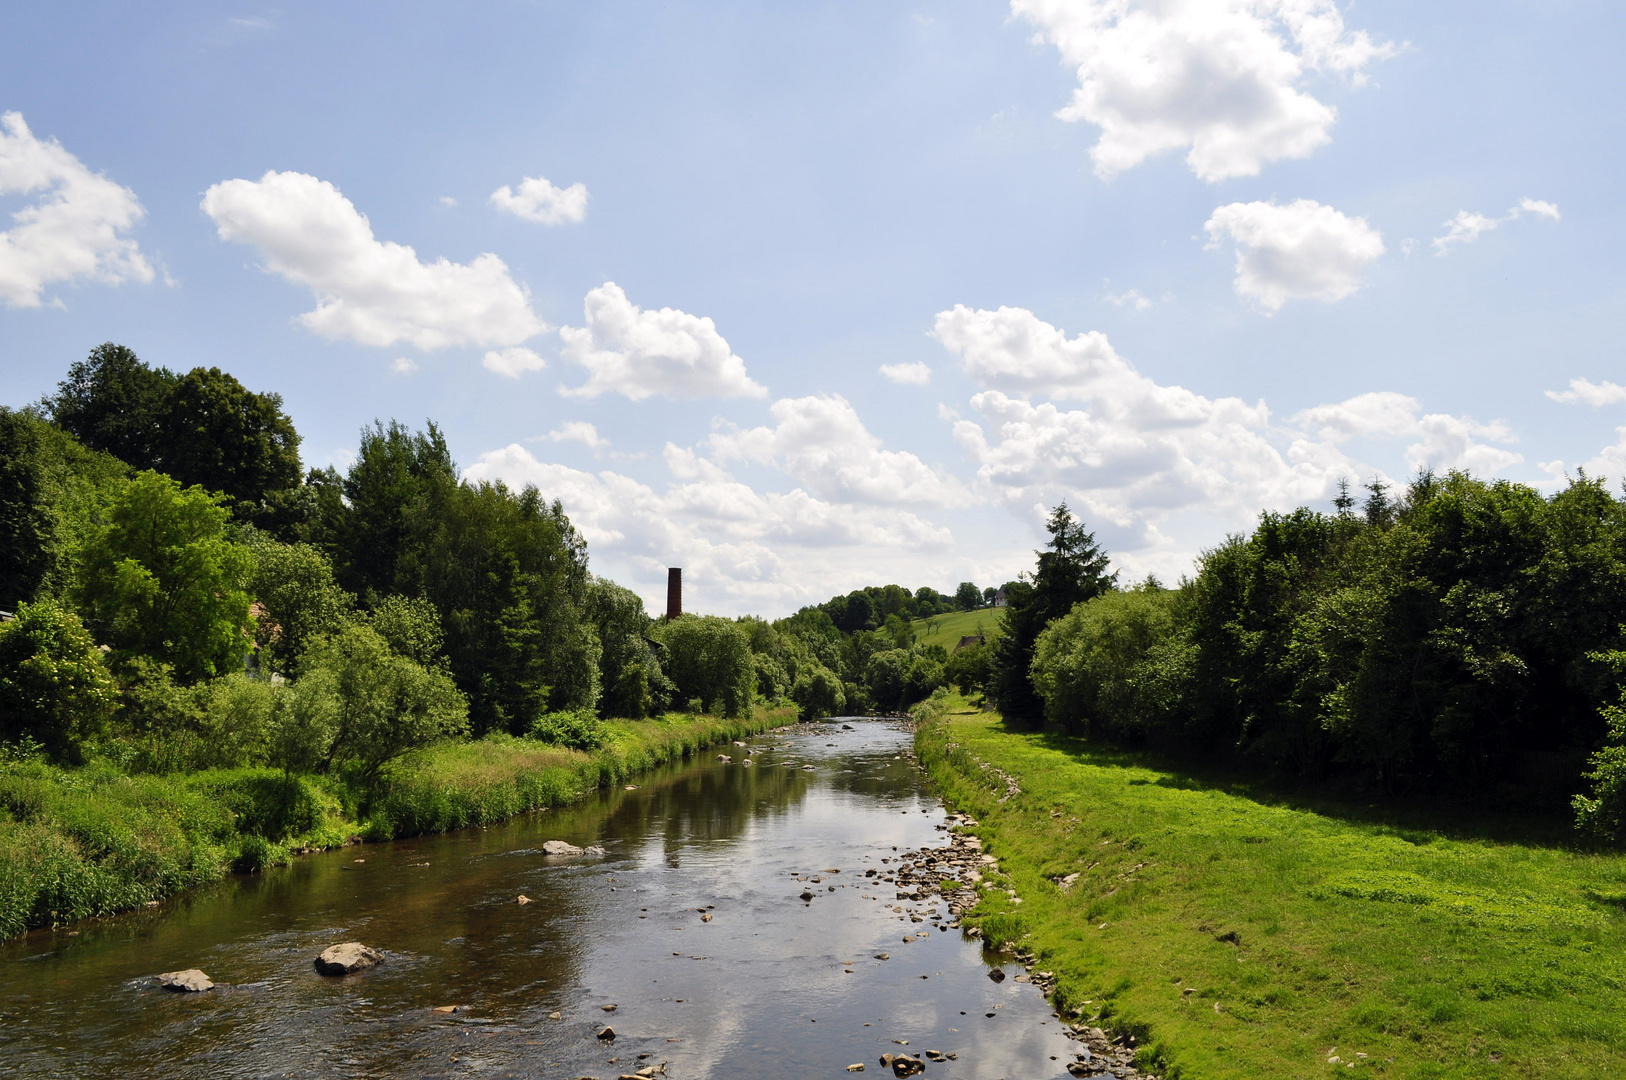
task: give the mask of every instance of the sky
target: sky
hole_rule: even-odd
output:
[[[1320,0],[953,0],[941,3],[477,3],[18,5],[0,36],[0,404],[37,402],[96,344],[114,340],[172,371],[215,365],[285,400],[307,467],[345,466],[374,420],[439,425],[467,479],[535,486],[562,505],[589,543],[591,568],[662,606],[667,566],[684,567],[686,609],[777,616],[866,584],[997,585],[1032,567],[1048,509],[1065,499],[1109,553],[1123,581],[1190,574],[1200,554],[1271,510],[1329,506],[1339,482],[1403,484],[1420,469],[1461,469],[1553,490],[1580,472],[1626,480],[1622,171],[1625,8],[1605,2],[1349,3]]]

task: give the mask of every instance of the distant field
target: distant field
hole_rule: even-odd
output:
[[[940,644],[951,653],[962,636],[977,634],[980,629],[990,641],[999,635],[1003,609],[985,608],[972,611],[960,612],[934,617],[929,620],[915,620],[912,624],[916,634],[918,644]]]

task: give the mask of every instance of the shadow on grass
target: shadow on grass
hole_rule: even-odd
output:
[[[1437,796],[1415,794],[1399,796],[1364,790],[1348,775],[1315,782],[1277,776],[1224,764],[1198,764],[1155,751],[1106,744],[1001,718],[994,729],[1097,767],[1154,772],[1156,777],[1130,777],[1125,783],[1194,791],[1215,791],[1266,806],[1308,812],[1378,831],[1423,846],[1439,838],[1487,841],[1578,852],[1617,851],[1616,847],[1600,845],[1576,833],[1567,812],[1525,808],[1512,809],[1478,806]],[[1626,897],[1619,902],[1626,910]]]

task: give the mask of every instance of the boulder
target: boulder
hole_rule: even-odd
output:
[[[582,848],[561,840],[548,840],[543,843],[543,851],[545,855],[559,857],[572,857],[584,855],[586,851]]]
[[[995,967],[988,972],[988,976],[993,982],[998,983],[1003,982],[1007,975],[1002,968]]]
[[[613,1027],[607,1026],[597,1033],[597,1039],[608,1042],[616,1039],[616,1034]]]
[[[316,971],[325,976],[340,976],[373,967],[385,961],[383,953],[357,942],[349,942],[331,946],[323,951],[315,960]]]
[[[164,973],[158,976],[158,985],[167,990],[183,993],[208,991],[215,985],[204,972],[196,968]]]
[[[905,1055],[898,1055],[891,1061],[891,1068],[895,1076],[901,1078],[925,1072],[925,1064],[920,1059]]]

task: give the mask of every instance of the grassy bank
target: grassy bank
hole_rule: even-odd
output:
[[[1412,815],[1271,794],[1224,777],[1203,777],[1070,738],[1008,729],[1001,720],[951,697],[917,734],[922,760],[952,804],[977,816],[983,842],[1001,861],[999,886],[1014,888],[1021,903],[990,887],[969,921],[993,940],[1021,938],[1058,977],[1057,1004],[1139,1037],[1142,1062],[1172,1078],[1315,1077],[1361,1073],[1404,1078],[1626,1076],[1626,856],[1573,849],[1563,833],[1508,820]],[[1015,778],[1021,792],[1001,803],[1009,788],[996,770]]]
[[[363,790],[340,776],[285,776],[272,769],[236,769],[164,776],[127,776],[100,763],[67,770],[35,762],[0,764],[0,939],[33,929],[126,910],[220,878],[234,869],[248,871],[284,861],[294,852],[335,846],[356,838],[380,840],[494,822],[528,811],[567,804],[644,769],[714,744],[795,721],[795,708],[759,709],[749,721],[672,714],[649,721],[609,721],[606,745],[588,754],[506,736],[437,746],[390,766],[376,785]]]

